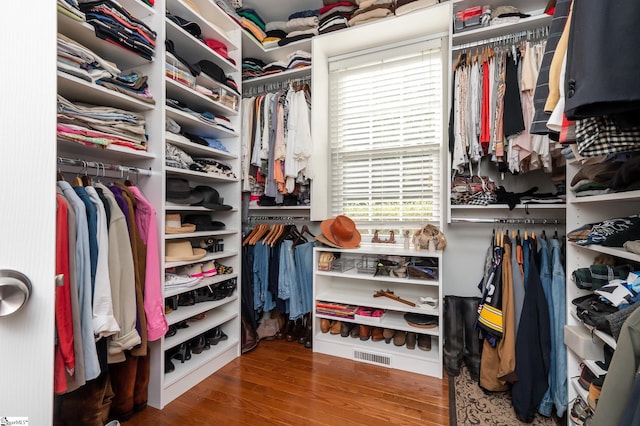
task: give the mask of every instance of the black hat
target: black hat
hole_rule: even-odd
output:
[[[201,60],[196,64],[198,64],[202,72],[212,78],[218,82],[222,83],[226,83],[226,76],[222,68],[213,62],[208,60]]]
[[[202,33],[200,26],[197,23],[190,21],[178,16],[167,14],[167,18],[169,19],[189,33],[195,37],[199,39]]]
[[[192,203],[192,205],[196,205],[203,206],[210,209],[217,211],[222,211],[231,210],[232,206],[222,204],[219,194],[217,190],[208,186],[196,186],[193,192],[198,192],[203,195],[201,201]]]
[[[187,180],[179,178],[166,178],[166,199],[168,201],[180,204],[194,204],[202,202],[203,198],[203,194],[194,190],[195,189],[190,188],[189,183]]]
[[[217,221],[212,221],[209,215],[205,214],[194,214],[185,216],[184,220],[196,226],[196,231],[203,231],[220,230],[225,228],[225,223]]]

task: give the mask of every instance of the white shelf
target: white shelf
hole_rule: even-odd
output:
[[[235,21],[225,12],[212,1],[210,0],[190,0],[190,2],[196,5],[200,12],[201,16],[206,17],[210,23],[215,23],[216,26],[227,34],[239,32],[239,27]],[[230,37],[228,37],[230,44],[240,47],[241,43],[232,41]]]
[[[203,319],[188,322],[189,327],[177,330],[176,334],[170,337],[165,337],[164,342],[164,349],[167,350],[193,338],[230,320],[237,317],[238,313],[230,310],[218,309],[214,310],[206,311],[206,317]]]
[[[61,71],[57,71],[57,79],[58,93],[70,101],[76,101],[98,105],[106,105],[117,108],[135,112],[142,112],[151,110],[155,108],[155,103],[148,103],[128,95],[117,92],[66,73]]]
[[[242,32],[242,43],[243,57],[250,57],[262,60],[266,63],[277,61],[286,62],[287,56],[296,51],[300,50],[311,53],[312,38],[305,39],[290,43],[284,46],[279,46],[267,49],[263,48],[262,44],[257,41],[243,29]]]
[[[157,157],[153,152],[144,151],[140,151],[125,147],[116,145],[110,145],[106,148],[97,145],[89,146],[80,143],[58,138],[58,154],[66,156],[72,155],[80,157],[98,157],[107,161],[117,162],[121,161],[126,162],[132,162],[144,160],[150,160]]]
[[[420,334],[426,334],[438,337],[441,331],[439,326],[432,328],[420,328],[409,325],[404,319],[403,312],[387,311],[381,321],[368,320],[364,319],[350,319],[340,318],[320,313],[316,313],[317,317],[332,320],[338,320],[343,322],[361,324],[376,327],[413,332]],[[420,312],[429,315],[438,316],[437,310],[434,312]]]
[[[173,134],[167,131],[165,135],[166,137],[166,141],[172,144],[180,147],[186,152],[192,155],[207,156],[211,156],[220,158],[231,159],[235,159],[239,157],[234,154],[205,146],[189,141],[180,140],[173,137]]]
[[[210,301],[202,302],[189,306],[179,306],[179,308],[166,315],[167,324],[172,325],[185,320],[201,313],[206,312],[235,301],[238,299],[238,290],[235,290],[233,295],[229,297],[216,301]],[[239,289],[239,282],[238,287]]]
[[[141,20],[145,21],[147,17],[152,16],[156,14],[156,10],[152,7],[140,0],[120,0],[119,3],[133,16]]]
[[[636,190],[632,191],[620,192],[606,194],[589,196],[579,197],[574,197],[570,202],[573,204],[585,203],[606,202],[633,201],[637,202],[640,198],[640,190]]]
[[[230,182],[238,182],[238,179],[217,176],[201,172],[194,171],[190,170],[176,168],[167,166],[166,169],[167,174],[180,175],[185,177],[189,177],[196,178],[203,181]]]
[[[240,49],[227,36],[224,29],[215,24],[216,20],[207,18],[207,13],[212,11],[214,7],[208,7],[203,11],[201,7],[205,2],[193,3],[200,9],[200,13],[196,12],[187,4],[181,0],[172,0],[167,2],[167,8],[172,15],[197,23],[201,29],[201,37],[204,39],[213,39],[221,42],[225,44],[228,51],[234,51]],[[215,9],[219,10],[216,5]]]
[[[204,277],[202,280],[192,287],[186,288],[171,288],[165,289],[165,297],[169,297],[181,294],[190,291],[195,290],[207,286],[214,285],[221,282],[234,278],[238,277],[238,273],[234,273],[230,274],[219,274],[212,277]],[[203,262],[205,260],[203,259],[195,263]]]
[[[389,290],[404,300],[418,304],[420,297],[432,297],[441,302],[443,297],[442,292],[442,251],[431,252],[408,249],[390,244],[363,244],[357,249],[342,249],[315,247],[313,263],[314,267],[313,284],[314,303],[321,301],[376,308],[386,310],[385,314],[379,321],[365,318],[344,319],[317,312],[314,305],[313,320],[313,351],[350,359],[442,378],[442,341],[441,336],[442,302],[435,308],[421,308],[382,296],[374,297],[375,292],[382,290]],[[372,273],[359,274],[355,268],[344,272],[318,270],[319,256],[325,252],[340,253],[343,259],[349,255],[356,261],[363,255],[372,255],[376,256],[393,255],[408,257],[436,258],[440,276],[438,280],[423,280],[385,276],[374,277]],[[422,334],[431,336],[432,350],[427,352],[419,349],[412,350],[383,342],[365,341],[320,332],[319,325],[321,317],[330,319]],[[416,313],[434,316],[438,319],[438,326],[431,328],[412,327],[404,318],[405,313]]]
[[[248,210],[251,212],[263,212],[273,210],[280,211],[285,210],[306,211],[310,211],[310,206],[297,205],[295,206],[287,206],[284,205],[280,206],[250,206]]]
[[[178,211],[193,212],[214,213],[223,214],[227,213],[234,212],[234,213],[239,211],[238,209],[234,208],[230,210],[222,211],[217,211],[201,206],[193,206],[175,203],[167,202],[165,205],[165,210],[170,211]]]
[[[581,323],[585,327],[592,332],[592,334],[596,336],[603,342],[615,350],[617,344],[615,339],[610,335],[602,331],[597,329],[594,327],[583,322],[577,315],[574,308],[570,313],[572,317]]]
[[[595,360],[583,360],[584,363],[591,372],[597,376],[601,376],[606,375],[608,371],[601,368],[597,365]]]
[[[544,210],[551,209],[556,210],[561,210],[566,208],[566,203],[524,203],[522,204],[518,204],[513,208],[518,210],[522,209],[535,210]],[[451,210],[472,210],[476,211],[489,210],[505,210],[509,208],[507,204],[492,204],[485,206],[463,205],[455,205],[451,204]]]
[[[93,51],[93,52],[106,59],[116,63],[119,68],[124,69],[133,68],[142,65],[151,63],[150,61],[131,51],[117,45],[101,39],[96,36],[93,26],[85,22],[78,22],[61,13],[58,13],[58,31],[63,34]]]
[[[173,234],[165,234],[165,240],[179,239],[194,238],[214,236],[219,236],[230,235],[234,234],[238,232],[237,230],[232,230],[224,229],[226,230],[206,231],[202,231],[189,233]]]
[[[218,113],[219,115],[230,116],[235,116],[239,114],[239,112],[196,91],[168,77],[165,78],[166,84],[167,96],[170,98],[179,100],[183,102],[193,109],[201,111],[208,111]]]
[[[169,19],[165,19],[166,25],[167,39],[173,41],[175,50],[178,55],[193,65],[201,60],[211,60],[221,67],[225,73],[230,73],[237,72],[241,64],[234,65],[202,42],[194,38],[192,35]]]
[[[165,262],[165,267],[166,269],[198,263],[203,263],[212,260],[221,259],[237,255],[239,251],[233,250],[224,250],[224,251],[209,253],[201,259],[194,261],[185,261]],[[237,277],[237,274],[222,274],[214,276],[226,279]],[[183,292],[188,290],[183,289],[175,294]],[[208,285],[210,283],[207,281],[204,285]],[[194,286],[194,288],[198,288],[198,286]]]
[[[550,25],[552,17],[543,13],[539,13],[526,18],[522,18],[516,22],[499,24],[455,33],[452,36],[452,44],[454,48],[463,44],[481,40],[486,40],[506,34],[529,30],[545,26]]]
[[[230,354],[238,344],[238,339],[229,336],[228,340],[221,341],[216,345],[211,346],[210,350],[206,350],[199,354],[193,354],[191,359],[182,363],[178,360],[171,360],[176,369],[169,373],[164,374],[164,385],[167,389],[189,375],[197,372],[199,368],[210,365],[213,365],[213,361],[219,359],[224,352],[229,350]],[[172,399],[180,395],[182,391],[176,395],[168,398]],[[198,376],[207,377],[209,374],[198,374]],[[227,363],[226,362],[218,364],[221,366]],[[227,362],[236,357],[234,356],[227,361]]]
[[[216,125],[208,123],[186,112],[168,106],[165,108],[167,117],[170,117],[180,124],[181,128],[186,131],[192,133],[202,136],[209,136],[220,139],[233,137],[237,137],[240,135],[235,132]]]
[[[629,252],[623,248],[617,247],[607,247],[595,244],[585,246],[581,246],[573,242],[569,242],[568,244],[573,247],[577,247],[585,250],[592,251],[598,253],[602,253],[636,262],[640,262],[640,255],[635,253]]]
[[[306,67],[290,69],[277,73],[242,80],[243,88],[254,87],[259,85],[290,80],[310,76],[311,74],[311,65]]]
[[[578,378],[571,378],[570,381],[573,387],[576,392],[584,401],[586,403],[588,398],[588,394],[589,392],[581,387],[578,381]]]

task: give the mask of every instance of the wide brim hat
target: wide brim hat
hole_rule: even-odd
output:
[[[202,206],[215,211],[227,211],[232,209],[232,206],[228,205],[222,204],[218,191],[212,187],[200,185],[194,188],[194,193],[198,193],[202,194],[202,201],[191,204],[194,205]]]
[[[169,262],[182,261],[194,261],[203,258],[207,253],[205,249],[192,247],[190,241],[173,241],[165,243],[165,261]]]
[[[165,214],[165,234],[171,234],[190,233],[196,231],[196,225],[191,223],[182,223],[181,221],[180,214]]]
[[[320,234],[315,237],[316,242],[317,241],[318,241],[327,246],[335,248],[343,248],[333,243],[329,240],[322,234]]]
[[[189,182],[187,180],[179,178],[166,178],[166,200],[173,203],[190,205],[198,203],[202,201],[203,196],[201,192],[197,192],[189,186]]]
[[[212,221],[209,215],[203,214],[199,214],[197,215],[191,215],[185,216],[184,220],[194,224],[197,231],[201,231],[222,230],[227,226],[222,222],[216,221]]]
[[[320,226],[323,235],[326,239],[339,248],[354,248],[360,245],[361,239],[361,234],[357,229],[353,220],[343,215],[339,215],[332,219],[329,219],[322,221]]]

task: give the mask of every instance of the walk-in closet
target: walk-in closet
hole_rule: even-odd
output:
[[[19,1],[7,4],[3,74],[2,131],[0,243],[0,425],[339,424],[434,424],[637,425],[639,384],[640,222],[638,215],[638,104],[637,57],[629,54],[639,37],[640,6],[630,0],[613,3],[594,0],[168,0],[58,0],[27,10]]]

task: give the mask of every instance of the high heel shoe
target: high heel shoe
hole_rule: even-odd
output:
[[[206,342],[204,335],[199,335],[189,341],[188,345],[190,349],[190,351],[194,353],[194,354],[198,354],[202,353],[203,350],[205,350]]]
[[[177,352],[171,357],[181,361],[181,363],[183,363],[191,359],[191,351],[188,344],[186,343],[182,343],[177,351]]]
[[[205,333],[205,337],[207,341],[210,345],[217,345],[220,341],[227,340],[228,336],[223,332],[221,328],[217,327],[211,330],[210,330]]]

